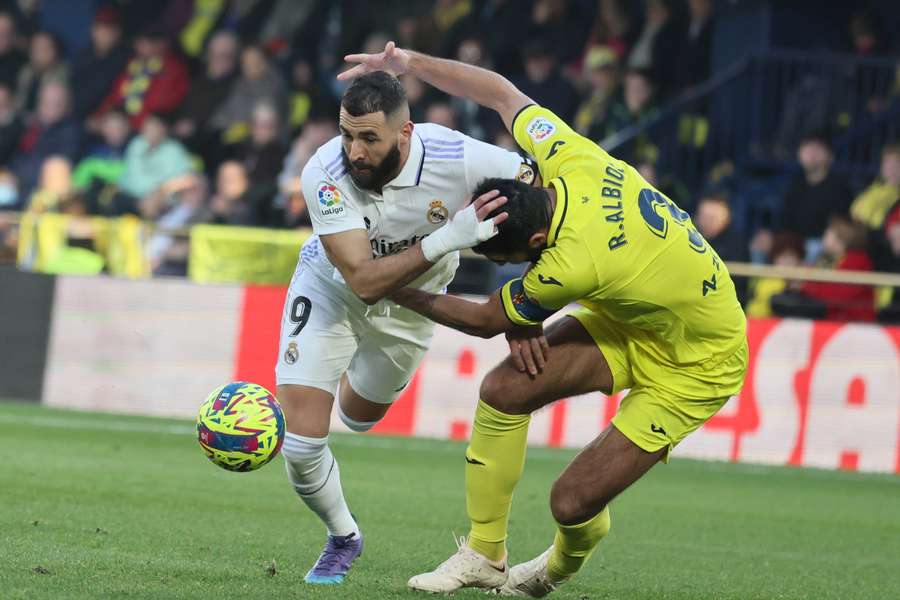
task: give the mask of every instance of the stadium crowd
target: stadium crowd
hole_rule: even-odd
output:
[[[427,0],[400,3],[311,0],[117,0],[79,3],[90,11],[90,36],[81,47],[68,47],[60,33],[45,27],[39,1],[9,0],[0,3],[0,211],[113,216],[133,214],[171,229],[209,223],[289,228],[310,225],[299,183],[302,168],[319,145],[337,134],[336,118],[342,86],[333,76],[343,68],[342,55],[357,51],[379,51],[390,38],[405,47],[489,67],[510,77],[519,88],[597,142],[630,125],[652,119],[668,101],[710,79],[714,0],[527,0]],[[830,139],[820,131],[806,131],[798,139],[796,157],[802,169],[783,197],[781,212],[771,225],[752,232],[739,231],[732,223],[728,191],[720,172],[710,172],[706,187],[690,191],[669,174],[658,173],[652,156],[631,156],[647,179],[691,212],[699,229],[726,260],[757,260],[782,265],[809,263],[841,269],[900,271],[900,145],[884,147],[879,176],[861,191],[833,170]],[[796,286],[764,281],[740,292],[751,311],[869,320],[876,318],[872,288],[819,283]],[[415,121],[432,121],[512,149],[514,143],[496,116],[467,101],[443,96],[414,79],[403,78]],[[862,11],[850,22],[843,50],[864,55],[891,55],[890,39],[871,15]],[[185,273],[185,251],[179,244],[161,243],[150,247],[154,273]],[[7,256],[15,255],[16,229],[0,218],[0,242]],[[872,94],[872,110],[879,110],[900,88]]]

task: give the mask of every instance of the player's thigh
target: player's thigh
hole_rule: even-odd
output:
[[[357,340],[352,327],[349,313],[352,309],[344,300],[339,291],[320,281],[314,273],[299,273],[294,279],[286,297],[281,326],[278,361],[276,367],[277,395],[285,413],[288,431],[300,435],[319,437],[327,434],[333,400],[339,381],[349,365],[357,346]]]
[[[347,391],[345,395],[343,384],[340,398],[341,408],[348,417],[357,421],[372,422],[381,419],[395,400],[403,391],[414,375],[424,356],[431,338],[431,328],[430,324],[411,337],[397,338],[383,332],[373,332],[362,339],[347,371]]]
[[[571,525],[584,522],[600,512],[609,502],[652,468],[667,452],[666,446],[652,452],[643,449],[610,424],[601,434],[578,454],[554,483],[551,493],[551,510],[556,521],[562,524]]]
[[[614,385],[613,373],[602,349],[582,322],[572,316],[567,315],[546,327],[545,334],[550,347],[549,358],[543,371],[534,376],[522,372],[517,369],[511,357],[507,357],[486,376],[481,385],[480,395],[482,400],[500,411],[512,414],[526,414],[561,398],[596,391],[610,393]]]

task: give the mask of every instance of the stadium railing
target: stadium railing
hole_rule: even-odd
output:
[[[279,230],[237,226],[197,225],[187,228],[167,228],[133,218],[73,217],[54,214],[35,215],[7,212],[0,214],[0,225],[11,225],[19,229],[17,255],[16,261],[20,269],[41,272],[56,272],[65,267],[53,254],[68,248],[67,226],[80,221],[88,221],[95,225],[92,229],[78,228],[96,234],[91,252],[97,253],[104,262],[95,271],[123,277],[139,278],[152,276],[147,253],[149,244],[155,234],[188,240],[191,246],[188,261],[202,264],[189,264],[188,275],[198,282],[277,284],[287,284],[291,276],[299,247],[311,233],[311,229]],[[806,267],[785,267],[728,261],[728,269],[734,276],[753,278],[775,278],[793,281],[811,281],[860,285],[876,287],[900,287],[900,274],[856,271],[843,271]],[[469,258],[482,258],[470,251],[463,254]],[[76,261],[71,263],[77,272],[83,263]]]
[[[875,175],[882,145],[900,136],[900,66],[896,59],[840,54],[774,50],[753,55],[731,66],[698,87],[686,91],[669,103],[653,117],[626,128],[599,142],[605,149],[625,160],[655,159],[658,171],[675,177],[692,189],[698,189],[714,166],[730,160],[740,167],[761,170],[783,170],[794,168],[793,148],[805,133],[822,132],[830,135],[836,155],[835,167],[857,181]]]

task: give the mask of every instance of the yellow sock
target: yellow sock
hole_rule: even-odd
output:
[[[470,444],[466,452],[466,486],[468,514],[472,522],[468,545],[491,560],[498,561],[505,556],[508,519],[513,490],[523,471],[530,415],[511,415],[500,412],[479,400],[476,412]]]
[[[577,572],[587,560],[602,539],[609,531],[611,524],[609,508],[605,507],[601,512],[586,522],[570,526],[558,524],[558,529],[554,543],[554,548],[548,563],[548,574],[553,581],[562,581],[569,578]]]

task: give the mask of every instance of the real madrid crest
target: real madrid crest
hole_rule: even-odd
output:
[[[444,223],[449,218],[449,212],[447,208],[443,206],[443,202],[436,199],[430,202],[426,215],[427,220],[431,223],[437,225]]]
[[[520,166],[519,171],[516,177],[517,180],[530,185],[534,183],[535,177],[535,173],[534,169],[530,164],[523,162]]]
[[[284,353],[284,359],[287,364],[295,364],[299,357],[299,351],[296,342],[290,342],[287,348]]]

